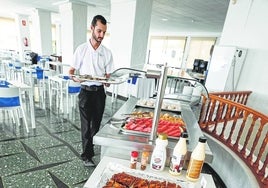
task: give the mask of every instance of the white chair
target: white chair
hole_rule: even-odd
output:
[[[68,80],[66,90],[66,100],[67,108],[66,113],[69,114],[69,104],[71,104],[71,107],[74,108],[76,107],[76,100],[81,88],[81,84],[79,82],[75,82],[72,80]],[[69,96],[70,98],[70,103],[69,100]]]
[[[49,85],[48,83],[49,89],[49,106],[51,110],[55,104],[56,104],[56,109],[57,109],[62,113],[64,112],[63,108],[64,98],[64,94],[68,92],[67,87],[69,80],[69,76],[65,75],[67,76],[62,75],[59,75],[55,76],[49,76]],[[56,102],[57,103],[52,103],[53,99],[56,99]]]
[[[49,76],[45,75],[46,70],[43,69],[38,66],[30,68],[28,68],[24,67],[23,72],[24,70],[24,76],[23,76],[26,84],[30,85],[33,89],[34,95],[35,93],[35,99],[40,102],[39,103],[41,108],[45,109],[46,103],[46,94],[48,90],[48,77]],[[34,89],[36,87],[37,87],[37,91],[36,93]]]
[[[13,120],[14,123],[15,121],[15,116],[16,118],[16,122],[19,126],[20,125],[19,116],[19,109],[21,113],[25,124],[27,133],[29,133],[28,125],[24,110],[22,106],[22,102],[21,100],[19,88],[15,87],[2,86],[1,84],[0,89],[0,110],[9,111]]]

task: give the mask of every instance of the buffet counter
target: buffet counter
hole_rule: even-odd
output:
[[[130,162],[129,158],[128,160],[127,160],[111,157],[104,156],[87,181],[84,186],[84,188],[93,188],[91,187],[99,188],[103,187],[107,181],[111,178],[113,174],[122,172],[131,173],[131,175],[139,174],[140,176],[139,177],[153,178],[152,177],[159,179],[163,177],[166,181],[172,180],[182,187],[193,188],[199,188],[201,187],[206,188],[206,187],[210,188],[214,188],[216,187],[213,180],[212,175],[208,174],[201,173],[199,180],[196,182],[191,182],[187,180],[185,175],[186,171],[183,170],[181,175],[176,177],[169,174],[167,166],[162,172],[158,172],[154,171],[149,168],[148,164],[147,167],[144,171],[139,170],[139,168],[140,164],[138,162],[137,168],[136,170],[132,169],[129,168]]]
[[[123,159],[129,160],[131,151],[136,150],[140,152],[144,150],[151,152],[154,150],[155,142],[150,140],[148,136],[133,134],[127,134],[121,131],[120,127],[122,124],[113,125],[109,122],[94,136],[93,141],[95,145],[101,145],[101,158],[108,156]],[[189,160],[191,153],[197,144],[198,142],[198,138],[203,135],[198,124],[194,114],[191,108],[188,104],[181,103],[181,115],[183,119],[186,124],[189,137],[188,146],[187,144],[188,150],[186,160]],[[126,102],[115,114],[110,120],[120,120],[125,119],[125,115],[124,117],[123,114],[131,113],[135,109],[138,99],[131,96]],[[174,147],[178,140],[176,139],[169,139],[167,149],[167,158],[166,165],[168,165]],[[206,145],[206,153],[205,162],[210,163],[212,162],[213,156],[211,151],[208,145]]]

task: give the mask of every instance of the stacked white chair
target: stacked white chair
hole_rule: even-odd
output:
[[[15,87],[10,87],[1,85],[0,88],[0,110],[9,111],[13,120],[13,122],[15,122],[19,125],[20,125],[19,116],[19,111],[21,112],[26,128],[27,133],[29,133],[29,130],[27,121],[24,110],[21,104],[22,104],[19,88]]]

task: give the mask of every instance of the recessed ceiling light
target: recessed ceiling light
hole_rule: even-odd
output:
[[[164,21],[168,21],[168,19],[167,18],[163,18],[160,20]]]

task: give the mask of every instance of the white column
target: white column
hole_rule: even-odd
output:
[[[56,55],[60,55],[59,56],[62,54],[61,39],[61,24],[60,23],[56,23]]]
[[[62,40],[61,38],[62,54],[62,62],[65,64],[69,64],[71,63],[74,51],[79,44],[86,42],[87,26],[87,4],[71,2],[67,2],[67,3],[62,4],[59,6],[60,10],[61,22],[61,34]],[[62,70],[65,74],[68,70]]]
[[[187,68],[187,62],[189,54],[190,46],[191,38],[189,35],[186,39],[186,43],[184,51],[182,61],[181,68],[184,72]]]
[[[51,12],[45,10],[39,9],[35,9],[33,12],[32,19],[34,33],[33,31],[33,38],[34,38],[32,51],[36,52],[40,55],[46,55],[48,56],[52,54],[53,53],[52,46],[52,29],[51,16]]]
[[[22,62],[24,59],[24,53],[31,50],[30,36],[29,23],[29,19],[27,15],[17,15],[16,18],[16,22],[18,34],[18,39],[19,53],[19,57]]]
[[[150,24],[151,17],[151,13],[153,1],[151,0],[111,0],[111,49],[113,53],[114,58],[115,68],[125,67],[129,67],[133,68],[142,69],[146,61],[146,55]]]

